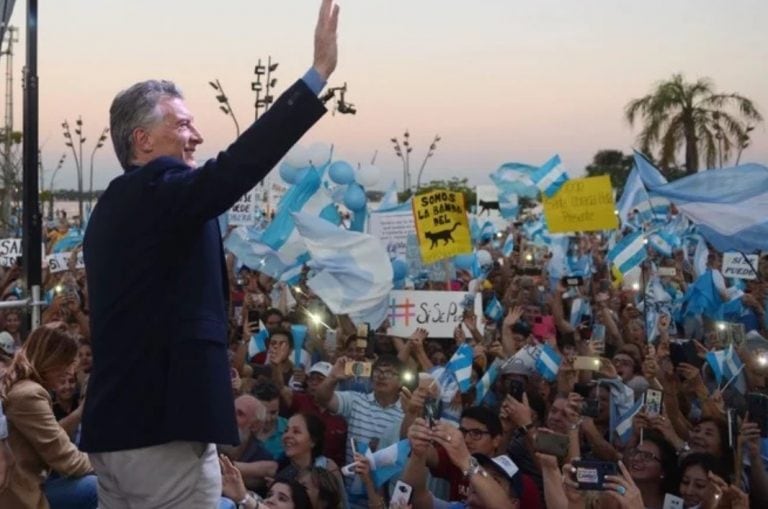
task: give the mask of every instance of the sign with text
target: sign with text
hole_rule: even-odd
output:
[[[445,190],[436,190],[416,195],[413,200],[413,210],[420,247],[422,260],[425,264],[429,264],[458,255],[472,252],[472,246],[464,195],[460,192]]]
[[[17,263],[17,259],[22,256],[21,239],[19,238],[8,238],[0,240],[0,266],[7,267],[13,266]]]
[[[583,232],[618,229],[618,218],[615,213],[615,205],[609,176],[605,175],[571,180],[567,181],[552,198],[543,197],[544,214],[548,230],[552,233]]]
[[[758,270],[759,256],[756,254],[744,255],[737,252],[723,252],[722,275],[727,278],[750,279],[748,280],[757,279],[756,271]]]
[[[256,223],[257,195],[256,189],[254,188],[239,199],[228,212],[228,221],[230,226],[252,225]]]
[[[72,252],[64,252],[48,255],[44,258],[44,265],[48,268],[51,273],[55,273],[62,272],[68,269],[68,265],[72,256]],[[77,250],[77,260],[75,265],[75,269],[83,269],[85,268],[82,250]]]
[[[455,328],[462,322],[463,316],[462,304],[465,298],[466,292],[392,290],[390,294],[390,301],[388,313],[388,319],[390,326],[388,334],[395,336],[407,338],[411,336],[416,328],[425,328],[431,338],[452,338]],[[478,294],[475,299],[474,310],[482,334],[482,297]]]
[[[406,257],[407,253],[407,240],[409,235],[415,235],[416,230],[413,212],[409,210],[404,212],[391,213],[385,212],[370,214],[369,223],[369,233],[373,236],[378,238],[386,248],[390,258],[397,257]]]

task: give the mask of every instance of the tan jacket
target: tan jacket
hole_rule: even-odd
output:
[[[8,442],[15,458],[15,463],[8,488],[0,494],[0,508],[17,509],[48,509],[49,505],[43,493],[42,485],[50,470],[54,470],[63,476],[81,477],[93,470],[86,454],[79,451],[55,418],[52,407],[52,401],[47,390],[39,384],[26,379],[15,384],[8,393],[4,406],[9,428]]]

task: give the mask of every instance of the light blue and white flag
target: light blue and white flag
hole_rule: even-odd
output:
[[[633,167],[627,179],[620,199],[617,204],[617,209],[619,217],[623,226],[627,225],[629,214],[636,210],[640,212],[647,207],[650,202],[650,198],[646,189],[641,180],[636,167]]]
[[[495,359],[494,361],[480,379],[475,386],[476,390],[474,405],[481,405],[485,397],[489,392],[500,373],[501,367],[504,362],[499,359]]]
[[[679,240],[675,239],[669,233],[662,231],[658,231],[648,235],[648,242],[651,248],[655,250],[659,254],[665,257],[671,257],[675,248],[679,245]]]
[[[393,270],[386,249],[376,237],[366,234],[344,230],[331,223],[307,213],[293,213],[296,228],[312,259],[308,264],[316,273],[307,280],[307,285],[329,308],[334,314],[348,314],[354,323],[368,323],[376,330],[387,316],[389,293],[392,289]]]
[[[634,391],[620,380],[621,379],[603,379],[597,383],[609,386],[610,390],[610,422],[609,426],[611,431],[618,439],[622,444],[626,444],[633,432],[632,421],[635,415],[639,412],[642,407],[642,399],[635,401],[634,396]]]
[[[510,192],[500,192],[498,196],[499,200],[499,213],[504,219],[511,220],[516,220],[519,213],[519,202],[517,194]]]
[[[381,487],[392,478],[400,476],[407,463],[411,451],[410,442],[407,440],[402,440],[382,449],[372,452],[369,445],[362,442],[356,441],[356,447],[359,453],[366,457],[369,461],[371,469],[370,473],[373,481],[377,488]],[[345,466],[341,470],[342,474],[346,476],[355,476],[354,470],[355,464],[353,463]]]
[[[293,338],[293,344],[294,354],[293,363],[294,367],[299,367],[302,363],[302,353],[307,335],[308,329],[306,325],[302,324],[291,324],[291,334]]]
[[[500,192],[513,193],[516,195],[531,198],[536,198],[539,190],[532,180],[531,175],[539,169],[537,167],[521,163],[510,162],[502,165],[494,173],[490,175],[492,182],[496,185]]]
[[[740,375],[743,369],[743,363],[731,343],[726,349],[717,351],[711,351],[706,354],[706,359],[714,374],[717,384],[720,385]]]
[[[480,230],[480,235],[478,240],[482,242],[487,242],[495,238],[496,232],[496,228],[494,224],[490,221],[486,221],[483,225]]]
[[[396,182],[393,180],[389,188],[382,199],[376,212],[384,212],[389,211],[398,207],[399,205],[397,189]]]
[[[667,184],[667,180],[663,175],[650,161],[650,160],[641,153],[636,150],[634,152],[634,167],[637,171],[638,176],[647,190],[654,191],[659,187]]]
[[[623,445],[627,445],[634,433],[633,420],[635,416],[639,413],[643,406],[643,400],[638,398],[626,412],[621,414],[617,413],[617,408],[612,405],[611,408],[611,419],[615,424],[615,426],[611,426],[619,442]]]
[[[550,382],[555,381],[561,364],[562,358],[549,344],[544,343],[538,346],[538,354],[535,363],[535,368],[543,378]]]
[[[506,257],[510,257],[514,250],[515,233],[509,233],[502,247],[502,254]]]
[[[562,186],[568,180],[568,176],[564,167],[561,162],[559,155],[554,156],[537,170],[531,174],[531,180],[535,183],[539,190],[543,192],[548,198],[552,198]]]
[[[504,311],[503,307],[495,295],[494,295],[488,303],[485,308],[484,313],[487,318],[497,323],[504,319]]]
[[[637,231],[623,238],[608,252],[607,257],[610,262],[623,274],[625,274],[642,263],[647,258],[647,253],[644,235],[642,231]]]
[[[447,364],[445,373],[453,376],[458,385],[459,389],[462,393],[466,393],[471,386],[471,381],[473,358],[473,348],[469,345],[465,343],[458,348]]]
[[[55,243],[52,248],[52,253],[58,253],[71,251],[82,244],[83,240],[83,233],[79,228],[70,227],[66,234]]]
[[[269,336],[269,333],[263,325],[261,325],[260,329],[257,333],[252,335],[248,347],[248,358],[251,359],[258,354],[267,351],[266,341]]]
[[[570,318],[569,322],[573,327],[577,327],[582,322],[586,316],[592,316],[591,307],[588,299],[577,297],[571,302]]]
[[[666,184],[653,184],[643,179],[646,185],[653,194],[667,198],[674,203],[678,210],[696,225],[699,232],[720,252],[735,251],[750,253],[768,249],[768,167],[756,164],[748,164],[735,167],[701,172]]]

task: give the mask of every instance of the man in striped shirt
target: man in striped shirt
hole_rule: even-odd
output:
[[[317,389],[315,398],[318,404],[345,418],[348,425],[348,437],[356,442],[369,444],[372,451],[387,445],[381,442],[382,437],[396,436],[403,417],[403,412],[399,398],[401,385],[400,378],[403,365],[397,357],[390,355],[381,355],[374,364],[372,371],[372,392],[367,394],[351,391],[335,391],[336,386],[339,381],[347,378],[345,367],[348,359],[340,356],[328,377]],[[355,478],[345,479],[351,507],[368,507],[365,491],[359,483],[355,484]],[[346,457],[346,464],[353,463],[353,453],[351,444],[347,444]]]

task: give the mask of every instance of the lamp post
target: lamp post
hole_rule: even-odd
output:
[[[221,104],[219,107],[224,114],[230,116],[235,124],[236,133],[239,138],[240,132],[239,124],[235,116],[234,112],[224,91],[218,79],[214,81],[210,81],[209,84],[213,89],[219,93],[216,97],[217,101]]]
[[[86,139],[82,137],[82,120],[79,115],[76,123],[75,134],[77,135],[78,151],[74,145],[75,141],[72,136],[69,124],[67,120],[62,123],[63,135],[66,141],[65,145],[71,148],[75,162],[77,176],[78,192],[78,202],[79,226],[82,227],[83,221],[83,201],[82,155],[82,147]]]
[[[409,156],[410,152],[413,150],[410,144],[409,139],[410,135],[408,130],[406,130],[403,136],[404,139],[402,145],[402,147],[397,137],[390,138],[395,152],[395,153],[401,160],[403,164],[403,189],[404,191],[410,188],[410,179]]]
[[[439,135],[435,135],[433,140],[419,170],[417,178],[417,191],[420,187],[421,177],[429,158],[433,156],[436,149],[437,148],[437,144],[441,139]]]
[[[266,66],[262,64],[262,60],[259,59],[254,69],[254,73],[257,80],[251,83],[252,89],[256,95],[254,106],[255,110],[255,119],[258,119],[262,107],[265,112],[269,109],[270,105],[275,99],[270,93],[277,83],[277,79],[272,77],[272,73],[276,71],[280,63],[272,61],[269,55]],[[263,84],[261,81],[262,76],[265,76],[265,81]],[[261,99],[261,93],[264,89],[264,97]]]
[[[109,128],[105,127],[102,131],[97,143],[93,150],[91,154],[90,161],[89,193],[89,211],[92,207],[93,195],[93,178],[94,160],[94,156],[97,150],[103,147],[105,142],[107,139],[107,133],[109,132]]]
[[[350,114],[354,115],[358,112],[353,103],[348,103],[345,98],[347,91],[348,91],[346,81],[343,86],[337,87],[330,87],[325,94],[320,97],[320,100],[324,103],[335,97],[336,93],[339,92],[339,97],[333,111],[333,115],[337,111],[341,114]]]
[[[54,214],[54,181],[57,174],[62,167],[66,157],[66,153],[63,153],[60,158],[56,167],[53,171],[50,179],[49,186],[50,197],[49,206],[49,212],[48,217],[49,221],[53,220]]]

